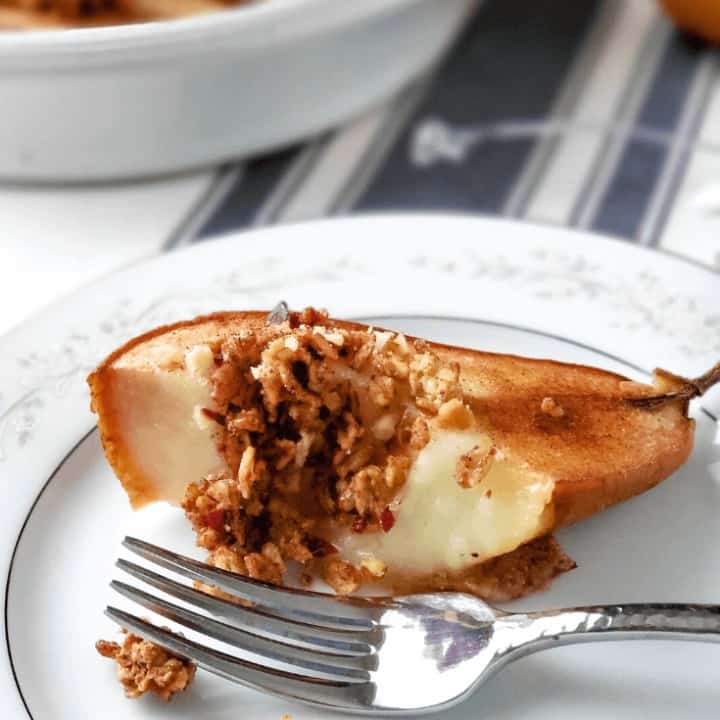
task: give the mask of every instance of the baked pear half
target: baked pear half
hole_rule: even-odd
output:
[[[324,312],[309,309],[293,313],[225,312],[159,328],[134,339],[110,355],[88,378],[104,449],[134,508],[160,500],[183,506],[212,565],[272,582],[282,583],[288,562],[301,563],[303,580],[319,575],[339,593],[354,593],[364,584],[378,584],[393,592],[461,589],[491,600],[515,598],[546,585],[554,576],[575,566],[551,536],[553,531],[652,488],[679,467],[692,451],[694,423],[687,415],[689,398],[703,389],[679,377],[657,371],[654,385],[639,384],[617,374],[589,367],[451,347],[364,325],[332,319]]]

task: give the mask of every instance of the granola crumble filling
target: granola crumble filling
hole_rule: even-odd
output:
[[[101,640],[96,643],[96,648],[100,655],[116,661],[118,677],[124,688],[126,696],[130,698],[137,698],[149,692],[153,693],[168,702],[176,693],[186,690],[195,676],[196,666],[191,662],[173,655],[162,648],[131,633],[126,633],[123,643]]]
[[[467,428],[472,422],[472,412],[463,404],[457,363],[442,364],[423,342],[388,332],[326,328],[326,314],[312,310],[292,314],[286,324],[268,326],[262,331],[234,336],[215,349],[215,368],[211,375],[215,410],[203,414],[217,424],[218,443],[229,470],[189,485],[182,504],[196,532],[198,544],[209,551],[209,561],[218,567],[276,583],[282,582],[288,559],[320,571],[326,581],[339,593],[355,592],[363,581],[383,576],[378,563],[354,565],[341,559],[326,538],[328,525],[349,527],[354,532],[387,532],[395,520],[390,506],[405,482],[412,460],[430,439],[429,423],[437,416],[442,427]]]

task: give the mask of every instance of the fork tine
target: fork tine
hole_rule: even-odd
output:
[[[262,608],[272,608],[274,614],[312,625],[349,631],[353,630],[360,631],[374,629],[372,602],[354,600],[277,586],[210,566],[135,538],[127,537],[123,541],[124,547],[146,559],[187,578],[216,586],[229,593],[256,604]],[[379,599],[375,604],[383,601]]]
[[[248,608],[208,594],[160,575],[146,568],[120,558],[115,565],[133,577],[177,599],[187,602],[216,616],[224,618],[247,633],[325,654],[336,656],[362,656],[373,652],[373,643],[380,639],[382,631],[374,630],[367,633],[352,632],[347,634],[342,631],[308,626],[261,612],[254,608]]]
[[[373,702],[374,686],[370,683],[349,680],[335,681],[327,679],[309,678],[279,669],[265,667],[204,646],[170,631],[156,626],[110,605],[104,613],[122,627],[126,628],[180,656],[190,659],[203,669],[251,688],[328,707],[349,708],[365,708]]]
[[[370,664],[376,664],[376,658],[371,655],[358,658],[332,658],[333,665],[325,664],[329,657],[320,655],[308,650],[294,647],[246,633],[234,627],[156,597],[132,586],[116,581],[111,581],[111,587],[122,595],[150,610],[190,629],[260,657],[263,661],[269,660],[293,666],[305,674],[326,679],[346,681],[368,681],[368,668],[362,664],[370,659]]]

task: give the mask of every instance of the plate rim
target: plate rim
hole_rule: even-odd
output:
[[[410,211],[406,212],[373,212],[344,216],[292,221],[276,225],[256,228],[250,227],[219,233],[197,242],[172,249],[168,252],[161,249],[151,255],[138,258],[102,274],[77,286],[15,324],[0,334],[0,345],[22,331],[26,325],[34,323],[53,307],[69,302],[86,293],[102,286],[104,282],[118,275],[132,272],[154,264],[162,264],[166,258],[191,254],[201,248],[242,242],[259,234],[289,232],[320,226],[334,225],[340,228],[344,225],[366,223],[402,223],[428,220],[434,222],[468,222],[500,227],[524,227],[531,233],[535,230],[548,231],[580,241],[607,243],[617,251],[636,251],[650,258],[659,257],[671,262],[677,262],[691,269],[699,270],[720,282],[720,267],[715,268],[695,259],[665,248],[656,248],[630,242],[621,236],[587,230],[533,220],[517,220],[484,213],[464,213],[441,211]]]

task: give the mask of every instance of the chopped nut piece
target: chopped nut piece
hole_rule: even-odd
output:
[[[540,406],[541,412],[552,417],[557,418],[562,417],[565,413],[564,409],[551,397],[545,397],[542,401]]]
[[[372,576],[376,578],[381,578],[387,573],[387,565],[381,560],[378,558],[373,557],[369,558],[366,558],[361,561],[361,567],[365,570]]]
[[[292,351],[297,351],[299,348],[299,343],[298,339],[294,336],[291,335],[284,338],[284,344],[286,348]]]
[[[266,543],[263,547],[261,553],[251,553],[245,556],[244,560],[247,571],[246,574],[252,578],[276,584],[281,584],[284,573],[286,569],[278,548],[272,543]]]
[[[360,586],[361,580],[359,571],[353,565],[338,558],[331,557],[325,560],[323,570],[323,579],[339,594],[346,595],[356,591]]]
[[[182,348],[174,344],[167,344],[158,348],[155,352],[155,361],[160,368],[167,369],[177,369],[182,368],[184,358]]]
[[[218,507],[225,509],[230,509],[236,506],[238,502],[237,493],[238,488],[237,484],[226,478],[220,478],[209,486],[207,490],[207,495],[215,501]]]
[[[459,485],[464,488],[470,488],[475,487],[486,477],[490,470],[497,454],[497,449],[493,446],[486,451],[476,446],[469,451],[461,456],[456,465],[456,478]]]
[[[243,497],[247,500],[250,496],[252,486],[256,479],[255,466],[256,449],[252,446],[248,446],[243,453],[240,464],[238,468],[237,478],[239,487]]]
[[[226,419],[226,426],[231,433],[238,434],[243,431],[252,432],[264,432],[266,428],[266,424],[262,413],[258,407],[246,410],[241,410],[228,419]]]
[[[185,367],[191,375],[198,379],[207,380],[211,372],[214,368],[214,354],[211,348],[207,345],[198,345],[189,349],[185,355]]]
[[[386,441],[392,438],[395,432],[397,421],[397,417],[391,414],[385,414],[376,420],[372,427],[373,435],[379,440]]]
[[[301,436],[299,441],[296,446],[294,462],[297,467],[304,467],[314,440],[314,434],[306,431],[301,431]]]
[[[409,367],[408,363],[396,357],[391,357],[388,363],[389,367],[389,374],[394,378],[401,380],[405,380],[409,375]]]
[[[373,512],[378,491],[382,481],[382,471],[378,466],[370,465],[355,473],[347,487],[339,498],[340,508],[348,512],[355,509],[362,515],[369,514]]]
[[[408,354],[410,352],[410,348],[406,338],[404,334],[399,334],[395,337],[395,341],[398,347],[404,354]]]
[[[410,466],[410,458],[403,456],[390,456],[387,460],[387,464],[385,470],[385,480],[387,487],[393,489],[401,487],[405,482]]]
[[[313,327],[313,333],[320,335],[332,344],[341,347],[344,345],[345,339],[343,332],[336,330],[331,331],[323,327]]]
[[[430,437],[430,432],[428,423],[425,417],[419,416],[413,423],[412,427],[410,444],[414,449],[419,450],[426,446],[428,444]]]
[[[209,562],[214,566],[223,570],[243,575],[247,575],[247,568],[245,564],[243,554],[232,547],[224,546],[220,546],[213,551],[209,558]]]
[[[344,427],[339,430],[337,436],[339,447],[343,450],[349,451],[358,439],[364,434],[364,429],[358,420],[348,411],[343,414]]]
[[[410,387],[415,396],[415,401],[418,406],[429,411],[436,412],[441,405],[448,400],[461,395],[459,383],[459,365],[453,362],[446,366],[442,366],[437,356],[430,352],[426,352],[416,356],[412,361],[410,369]]]
[[[382,352],[385,347],[389,341],[393,339],[394,333],[387,331],[374,331],[375,341],[375,347],[378,352]]]
[[[474,417],[469,407],[463,403],[461,399],[453,398],[439,407],[437,418],[437,422],[438,426],[445,429],[460,430],[464,430],[470,428],[474,423]]]
[[[393,400],[395,392],[395,381],[390,377],[382,375],[371,379],[369,386],[369,390],[370,398],[375,405],[382,407],[387,407]]]
[[[122,645],[115,642],[100,640],[96,643],[96,649],[104,657],[114,659],[117,664],[118,677],[124,688],[127,697],[136,698],[148,692],[153,692],[165,701],[169,701],[173,695],[186,689],[193,680],[197,667],[188,660],[182,659],[170,653],[162,648],[131,633],[127,633]]]

